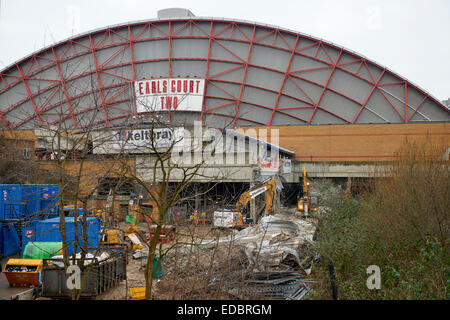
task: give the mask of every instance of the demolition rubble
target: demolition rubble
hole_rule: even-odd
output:
[[[293,214],[276,214],[262,217],[258,223],[239,231],[235,230],[211,229],[215,233],[203,235],[197,239],[191,238],[188,244],[182,244],[175,249],[168,252],[165,261],[165,275],[163,279],[157,281],[155,287],[155,298],[165,299],[162,291],[171,290],[167,284],[172,281],[177,283],[178,295],[181,287],[187,288],[182,298],[195,298],[207,296],[211,298],[222,297],[233,299],[276,299],[299,300],[305,297],[311,290],[311,283],[315,281],[309,277],[316,257],[311,247],[315,231],[315,227],[311,219],[300,218]],[[148,256],[148,250],[144,249],[135,251],[132,258],[138,261]]]
[[[310,275],[313,262],[311,246],[315,229],[312,223],[289,215],[278,214],[263,217],[257,225],[249,227],[224,238],[220,238],[215,241],[204,241],[198,245],[204,248],[212,248],[216,245],[223,245],[230,244],[238,251],[246,255],[247,261],[246,275],[248,282],[246,286],[238,288],[238,282],[233,283],[232,278],[228,285],[235,285],[228,292],[240,298],[254,298],[262,296],[268,298],[300,299],[311,290],[309,283],[313,280],[306,278]],[[217,284],[216,277],[211,281],[211,285]]]

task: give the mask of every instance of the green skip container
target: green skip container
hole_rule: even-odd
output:
[[[24,249],[22,259],[47,259],[51,258],[56,255],[62,255],[62,242],[28,242]]]

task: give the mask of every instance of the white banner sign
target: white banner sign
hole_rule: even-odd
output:
[[[279,163],[276,161],[270,161],[270,159],[266,160],[258,161],[259,166],[260,170],[260,173],[264,175],[265,174],[273,174],[278,172],[279,168]]]
[[[283,159],[283,174],[284,172],[286,174],[291,173],[291,160],[289,159]]]
[[[205,80],[203,79],[191,78],[167,78],[165,79],[156,79],[136,81],[135,84],[136,100],[137,112],[139,113],[143,112],[162,111],[174,110],[185,111],[194,111],[201,112],[204,94]]]
[[[144,147],[151,148],[153,143],[156,148],[170,147],[172,144],[176,147],[183,146],[184,142],[184,127],[174,128],[175,129],[167,128],[148,129],[126,130],[118,131],[114,133],[114,138],[113,149],[134,149]]]

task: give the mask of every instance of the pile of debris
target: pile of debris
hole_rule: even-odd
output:
[[[208,234],[202,232],[202,237],[178,237],[172,248],[164,254],[164,278],[154,281],[154,299],[180,299],[184,300],[195,299],[286,299],[301,300],[311,291],[311,269],[316,257],[311,245],[315,231],[315,227],[311,220],[298,218],[292,214],[278,214],[263,217],[258,223],[240,231],[236,230],[227,230],[227,232],[215,232],[211,228]],[[135,250],[133,254],[133,265],[141,261],[141,268],[145,261],[144,257],[148,257],[148,250],[144,248]],[[136,275],[143,279],[142,273],[136,269]],[[162,243],[162,247],[167,248],[172,245]],[[134,281],[132,286],[143,285]],[[133,277],[130,271],[129,281]]]
[[[315,280],[308,278],[313,264],[317,257],[311,247],[315,231],[315,227],[312,222],[289,215],[280,214],[263,217],[257,225],[233,233],[232,235],[214,240],[203,241],[197,245],[201,248],[212,248],[223,245],[230,245],[246,255],[248,261],[246,270],[227,276],[226,286],[221,282],[222,289],[239,298],[301,299],[312,290],[308,284]],[[210,286],[218,286],[219,280],[224,275],[217,275],[210,280]]]
[[[312,262],[309,255],[309,248],[312,241],[315,228],[312,224],[300,219],[280,215],[278,216],[269,216],[263,217],[257,226],[245,229],[240,232],[237,237],[237,241],[246,243],[244,250],[251,264],[257,268],[264,267],[277,267],[292,260],[291,266],[295,265],[302,269],[305,274],[309,274],[311,270]],[[252,241],[248,242],[249,238]]]
[[[288,260],[293,260],[306,274],[310,274],[311,263],[305,265],[306,261],[311,262],[310,255],[310,246],[313,241],[313,237],[315,230],[315,226],[309,221],[297,218],[291,215],[272,215],[263,217],[257,225],[235,232],[229,236],[213,240],[206,240],[199,243],[197,245],[204,248],[212,248],[218,245],[232,244],[237,247],[241,248],[245,253],[251,265],[257,268],[278,266]]]
[[[300,300],[312,290],[308,283],[315,281],[311,279],[304,279],[302,275],[297,273],[280,271],[270,271],[268,272],[253,272],[254,279],[248,281],[247,285],[244,287],[239,289],[237,288],[231,289],[230,293],[236,296],[245,296],[250,299],[263,297],[273,299]]]

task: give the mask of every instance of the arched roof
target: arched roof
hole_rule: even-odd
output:
[[[134,82],[142,79],[163,78],[190,78],[205,79],[205,91],[201,107],[197,112],[177,111],[174,116],[189,121],[198,119],[213,127],[265,125],[350,124],[379,123],[444,122],[450,121],[449,109],[424,90],[385,67],[361,55],[330,42],[291,30],[254,22],[221,18],[195,17],[148,20],[111,26],[75,36],[38,51],[0,71],[0,122],[3,127],[22,129],[61,123],[71,128],[84,127],[91,124],[106,125],[118,124],[137,114],[134,92]]]

